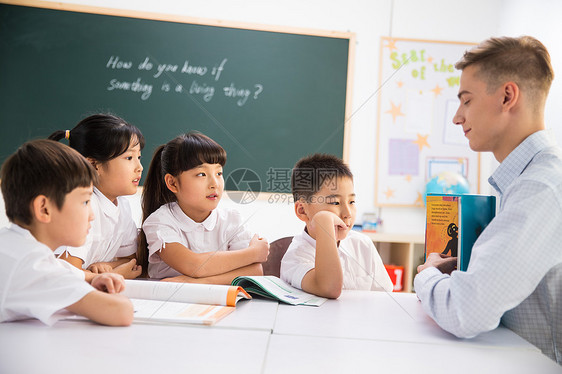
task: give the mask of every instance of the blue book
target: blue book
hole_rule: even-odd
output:
[[[426,198],[426,210],[425,257],[434,252],[458,258],[457,269],[463,271],[467,270],[473,246],[479,236],[494,217],[496,210],[496,196],[461,194],[463,195],[445,194],[428,194]]]

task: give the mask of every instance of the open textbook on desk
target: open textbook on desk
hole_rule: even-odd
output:
[[[243,287],[248,293],[258,295],[293,305],[297,305],[320,306],[328,299],[307,293],[291,286],[279,278],[274,276],[239,276],[232,281],[232,285]]]
[[[125,280],[126,286],[123,294],[131,300],[134,308],[134,323],[165,324],[193,324],[212,325],[235,310],[236,303],[242,299],[251,299],[250,295],[241,287],[224,285],[213,285],[186,283],[166,282],[143,280]],[[71,320],[87,320],[87,318],[79,315],[72,315],[64,319]]]
[[[134,322],[187,323],[211,325],[233,311],[237,302],[242,299],[251,299],[251,296],[240,287],[235,286],[166,282],[135,280],[125,280],[126,286],[124,294],[131,299],[135,312]]]

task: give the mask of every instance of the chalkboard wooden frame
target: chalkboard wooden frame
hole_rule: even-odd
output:
[[[85,14],[122,17],[126,19],[158,21],[171,24],[199,25],[212,28],[247,30],[279,34],[288,34],[297,37],[315,37],[319,40],[344,40],[347,44],[347,52],[345,57],[346,65],[346,71],[342,73],[345,79],[342,107],[342,115],[338,125],[342,132],[337,134],[337,141],[341,143],[341,152],[326,152],[335,154],[348,161],[349,151],[351,100],[353,88],[353,77],[355,34],[350,32],[327,31],[298,28],[204,19],[184,16],[95,7],[73,4],[54,3],[41,1],[17,0],[0,0],[0,4],[13,5],[33,8]],[[3,134],[2,138],[10,138],[9,147],[3,146],[0,150],[0,163],[8,155],[14,151],[16,146],[31,138],[43,137],[54,130],[70,128],[86,115],[103,110],[94,107],[83,110],[79,115],[75,115],[71,120],[63,120],[58,123],[40,123],[41,129],[25,130],[25,138],[13,136],[13,131],[8,129],[14,119],[0,114],[0,124]],[[143,154],[145,169],[145,173],[154,147],[170,139],[182,131],[177,132],[153,145],[147,135],[147,146]],[[288,192],[287,187],[280,187],[264,188],[266,176],[260,175],[261,183],[260,192],[283,193]],[[294,151],[296,159],[310,153],[325,150],[313,146],[308,149],[301,149]],[[123,113],[110,107],[109,111],[114,112],[140,128],[146,136],[146,132],[135,120],[131,120],[127,113]],[[232,162],[232,150],[225,146],[229,157],[225,170],[225,180],[229,166]],[[233,189],[243,191],[248,188],[247,184],[239,185],[235,184]],[[287,144],[286,153],[292,153],[292,144]],[[9,104],[4,104],[1,111],[10,110]],[[284,164],[282,168],[292,168],[292,162]],[[247,144],[234,141],[242,148]],[[269,139],[274,144],[277,139]],[[41,119],[38,113],[35,118]],[[325,143],[334,140],[326,139]],[[329,138],[330,133],[324,136]],[[264,92],[269,87],[264,87]],[[192,130],[188,127],[185,131]],[[134,62],[140,65],[139,61]],[[19,114],[13,117],[18,118]]]

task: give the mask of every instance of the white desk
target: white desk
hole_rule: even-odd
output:
[[[241,329],[246,329],[265,330],[269,332],[273,330],[276,318],[278,307],[278,303],[262,299],[254,299],[250,300],[242,300],[238,302],[235,311],[223,319],[216,323],[214,327]]]
[[[0,324],[0,374],[23,373],[105,373],[161,374],[192,373],[351,373],[355,372],[408,373],[562,373],[562,368],[508,329],[500,328],[471,340],[458,339],[440,329],[422,311],[415,294],[392,293],[392,298],[383,292],[344,291],[339,300],[329,300],[321,307],[290,306],[259,299],[239,303],[235,312],[213,326],[180,326],[135,324],[126,328],[113,328],[82,321],[61,321],[49,328],[34,320]]]
[[[360,291],[344,291],[338,300],[329,300],[320,308],[296,308],[286,305],[279,306],[274,332],[276,334],[377,340],[386,341],[440,344],[456,344],[486,346],[497,346],[517,348],[536,348],[510,330],[502,326],[490,332],[482,334],[472,339],[459,339],[442,329],[429,317],[424,312],[415,294]]]
[[[117,328],[102,326],[83,321],[61,321],[52,327],[48,327],[37,321],[0,324],[0,373],[5,374],[74,373],[111,374],[116,373],[125,374],[236,373],[260,373],[271,333],[265,330],[245,330],[209,327],[152,325],[137,324],[126,328]],[[252,352],[251,359],[244,359],[244,352]]]
[[[562,369],[539,352],[532,350],[525,351],[473,346],[423,344],[372,340],[295,336],[273,334],[270,339],[264,374],[305,373],[370,373],[393,374],[399,373],[418,374],[536,374],[562,373]]]

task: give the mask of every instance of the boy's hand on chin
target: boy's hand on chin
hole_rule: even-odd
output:
[[[329,211],[320,211],[315,214],[310,222],[309,228],[313,237],[317,239],[317,235],[322,231],[329,234],[337,241],[344,239],[346,237],[348,228],[346,224],[335,214]]]

